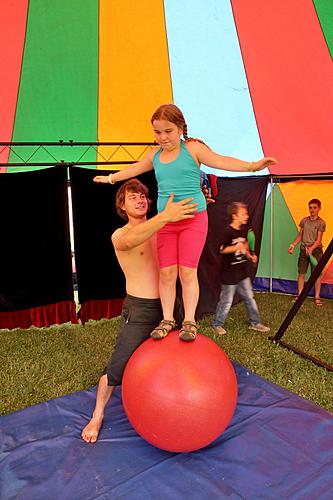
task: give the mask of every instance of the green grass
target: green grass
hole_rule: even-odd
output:
[[[28,330],[0,330],[0,414],[5,414],[59,396],[90,387],[98,382],[100,374],[114,347],[119,321],[119,317],[108,321],[90,322],[84,326],[78,325],[65,325],[42,329],[32,328]],[[333,373],[321,368],[268,340],[268,335],[248,330],[247,325],[246,312],[243,303],[232,308],[226,323],[228,334],[222,337],[215,335],[210,325],[211,318],[207,316],[201,320],[201,332],[209,336],[223,348],[229,357],[255,373],[333,412]],[[312,300],[308,298],[282,339],[287,342],[333,365],[333,336],[332,331],[333,301],[324,301],[324,308],[315,308]],[[270,325],[272,329],[271,335],[275,333],[291,306],[290,297],[276,294],[257,294],[256,296],[263,322]]]

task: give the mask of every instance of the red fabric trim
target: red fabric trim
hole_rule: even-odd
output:
[[[216,197],[218,194],[217,180],[217,176],[213,174],[208,174],[209,181],[211,185],[212,197]]]
[[[116,298],[118,299],[96,300],[87,301],[81,305],[80,314],[80,318],[83,324],[84,323],[89,320],[111,319],[112,318],[120,315],[123,306],[124,298]]]
[[[9,329],[20,328],[25,329],[31,326],[40,327],[48,327],[54,324],[60,324],[69,322],[78,323],[75,303],[70,301],[60,302],[61,303],[52,304],[34,308],[11,312],[0,312],[0,329]]]
[[[270,172],[274,174],[296,174],[332,172],[333,143],[332,138],[333,96],[332,88],[333,76],[332,58],[316,13],[314,2],[309,0],[285,2],[280,0],[265,1],[261,0],[232,0],[231,2],[245,70],[261,142],[265,155],[277,157],[279,163],[270,167]],[[275,35],[264,40],[259,34],[264,26],[269,26],[269,31]],[[327,16],[332,3],[326,1]]]

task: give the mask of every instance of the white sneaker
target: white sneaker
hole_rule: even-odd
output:
[[[249,329],[265,333],[270,331],[270,328],[260,323],[256,323],[258,324],[248,326],[250,327],[249,328]]]
[[[228,332],[221,326],[215,326],[214,328],[213,326],[214,331],[219,335],[224,335]]]

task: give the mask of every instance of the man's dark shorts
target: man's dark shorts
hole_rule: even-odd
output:
[[[306,254],[306,250],[304,245],[301,245],[300,250],[300,252],[298,262],[298,273],[304,275],[306,274],[308,267],[310,263],[308,255]],[[317,259],[315,260],[319,261],[323,255],[323,248],[321,247],[316,247],[312,253],[312,255]],[[312,270],[313,270],[313,266],[311,265]]]
[[[138,346],[150,337],[150,333],[159,323],[163,319],[163,315],[161,306],[160,299],[149,299],[139,298],[127,295],[122,310],[120,327],[116,343],[116,346],[111,358],[102,373],[107,375],[109,386],[121,385],[123,373],[128,360]]]

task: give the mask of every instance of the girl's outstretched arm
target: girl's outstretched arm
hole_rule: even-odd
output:
[[[267,157],[255,162],[250,162],[231,157],[219,155],[203,144],[198,142],[190,142],[187,146],[190,151],[194,153],[198,161],[209,167],[224,170],[246,172],[250,171],[254,172],[260,170],[277,163],[276,159],[272,157]]]
[[[109,175],[99,175],[94,177],[93,181],[99,183],[109,183],[114,184],[114,183],[132,178],[153,169],[153,157],[157,150],[155,149],[148,152],[146,156],[141,160],[135,163],[130,165],[124,169]]]

